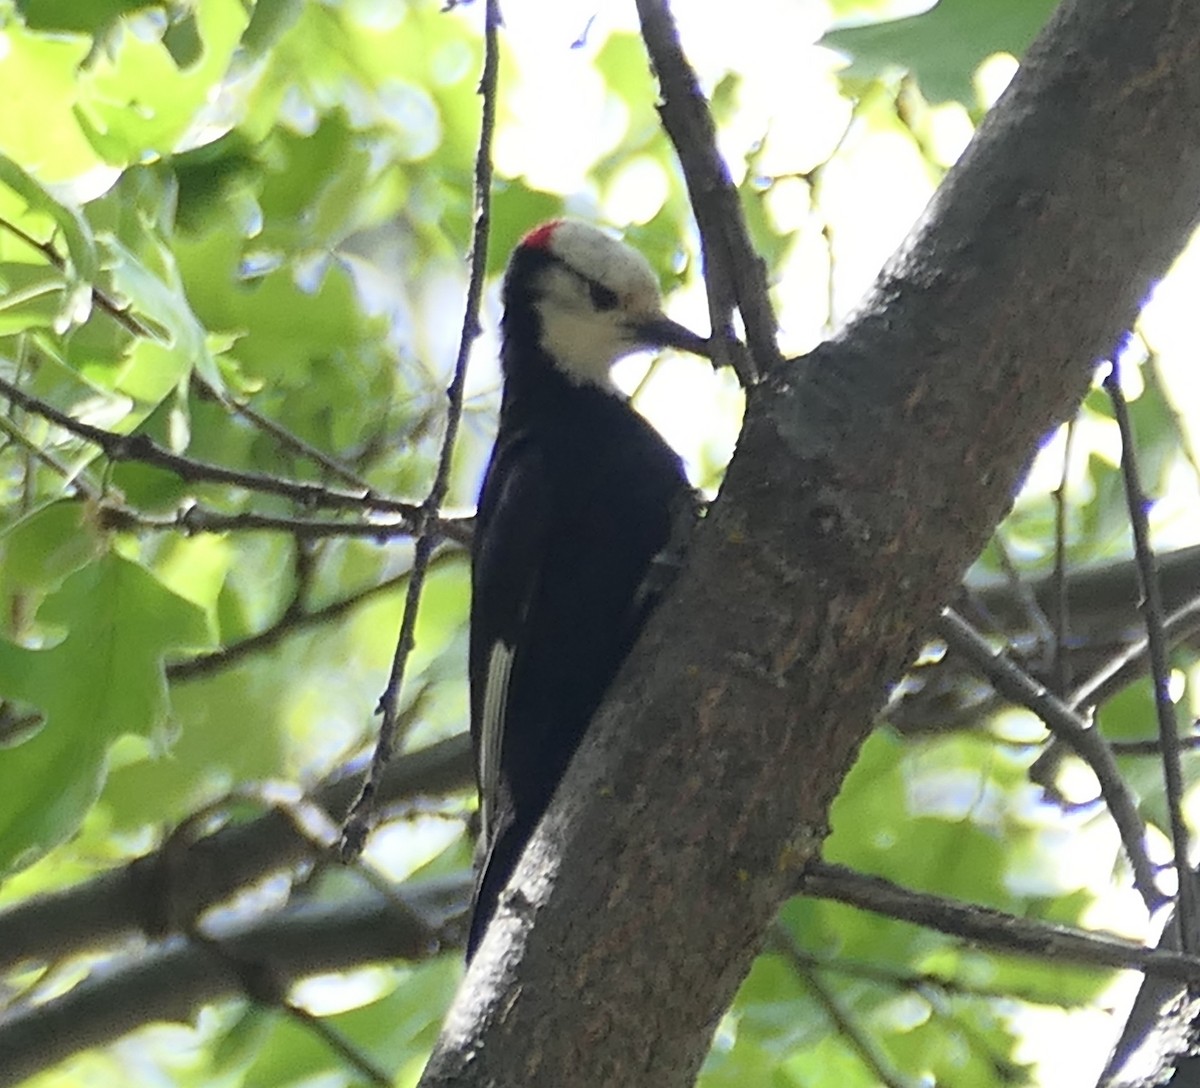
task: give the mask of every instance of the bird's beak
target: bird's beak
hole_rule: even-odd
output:
[[[700,336],[684,326],[661,314],[634,323],[632,330],[637,339],[646,346],[663,347],[670,347],[706,357],[712,357],[712,347],[709,339]]]

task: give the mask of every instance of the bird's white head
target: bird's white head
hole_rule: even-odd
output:
[[[707,356],[709,342],[665,316],[658,281],[644,255],[593,226],[573,220],[559,220],[544,224],[526,235],[514,253],[505,284],[506,328],[514,307],[527,306],[536,314],[539,345],[571,381],[612,389],[609,370],[618,359],[642,347],[672,347]]]

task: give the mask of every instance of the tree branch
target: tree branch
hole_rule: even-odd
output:
[[[738,195],[716,145],[716,129],[696,75],[683,52],[674,19],[665,0],[638,0],[637,5],[645,44],[662,87],[662,101],[659,111],[663,126],[677,151],[701,237],[714,351],[726,353],[743,386],[748,388],[757,381],[759,371],[771,370],[783,362],[776,341],[777,322],[770,303],[765,264],[751,244]],[[730,313],[736,303],[745,323],[751,358],[743,359],[736,349]]]
[[[1071,693],[1069,703],[1076,708],[1099,705],[1133,681],[1150,671],[1149,639],[1142,638],[1127,645],[1105,662]],[[1200,594],[1166,617],[1163,631],[1167,643],[1173,647],[1200,634]]]
[[[281,447],[318,465],[349,486],[369,491],[369,484],[358,474],[331,456],[258,411],[247,401],[233,398],[193,371],[191,385],[203,395],[217,401],[224,409],[232,414],[241,416],[276,440]]]
[[[24,391],[12,382],[0,377],[0,392],[12,402],[56,424],[72,434],[100,448],[107,458],[115,462],[134,461],[160,468],[189,483],[203,482],[221,484],[285,498],[307,506],[399,514],[416,522],[422,515],[422,507],[412,503],[378,496],[371,492],[354,493],[252,471],[235,470],[173,453],[142,433],[127,435],[109,431],[75,419],[39,398]],[[432,521],[440,536],[440,519]]]
[[[383,581],[311,610],[299,606],[286,608],[276,621],[257,633],[213,651],[170,663],[166,667],[166,676],[173,681],[195,680],[233,666],[247,657],[274,647],[290,635],[336,620],[362,603],[391,592],[408,581],[411,571],[405,571]],[[439,559],[452,560],[453,553],[446,551],[432,561],[434,566],[440,565]]]
[[[346,818],[340,851],[347,861],[360,855],[369,829],[376,785],[393,753],[397,740],[398,706],[407,662],[415,644],[415,630],[426,573],[440,536],[438,513],[449,488],[451,463],[462,413],[466,374],[471,348],[481,331],[479,316],[485,279],[490,225],[492,174],[492,143],[495,129],[499,58],[498,31],[502,21],[498,0],[484,0],[484,63],[478,91],[483,100],[480,137],[476,156],[474,184],[475,218],[470,259],[470,273],[454,373],[447,392],[448,412],[435,478],[420,513],[413,565],[408,584],[402,620],[388,683],[379,701],[380,729],[376,747],[360,794]]]
[[[335,459],[256,410],[247,402],[234,399],[193,371],[191,384],[200,394],[216,401],[230,413],[240,415],[271,436],[283,447],[319,465],[348,485],[368,490],[368,485],[358,475]],[[93,283],[90,290],[93,303],[134,336],[147,339],[155,339],[152,330],[132,312],[129,306],[123,306]],[[39,241],[8,220],[0,218],[0,226],[38,252],[56,269],[65,270],[68,262],[51,243]]]
[[[1193,229],[1200,213],[1200,8],[1190,0],[1066,0],[911,235],[846,327],[804,362],[777,370],[757,386],[720,496],[698,531],[685,568],[617,680],[523,857],[454,1004],[421,1084],[426,1088],[509,1084],[676,1088],[693,1083],[715,1026],[748,969],[769,924],[821,847],[832,801],[884,698],[1005,511],[1043,435],[1073,412],[1088,388],[1095,360],[1104,356]]]
[[[1169,824],[1178,882],[1177,915],[1182,950],[1190,954],[1196,952],[1198,913],[1195,884],[1190,878],[1188,831],[1183,815],[1183,783],[1177,722],[1169,688],[1170,672],[1167,659],[1167,640],[1164,632],[1165,610],[1149,533],[1147,510],[1148,502],[1140,481],[1134,436],[1126,402],[1120,387],[1118,358],[1115,354],[1103,384],[1112,402],[1122,441],[1121,463],[1142,593],[1144,618],[1159,731]]]
[[[251,821],[226,827],[185,844],[170,865],[172,876],[170,914],[166,919],[154,893],[165,863],[158,850],[79,885],[25,900],[0,913],[0,971],[30,962],[45,963],[72,954],[100,949],[144,931],[143,921],[154,917],[162,933],[179,932],[180,926],[273,873],[314,860],[315,845],[284,810],[274,809]],[[465,789],[473,780],[469,740],[464,733],[402,757],[389,766],[379,787],[380,800],[388,804]],[[309,794],[309,802],[323,810],[334,823],[340,822],[361,787],[363,771],[345,769],[328,777]]]
[[[1134,875],[1134,883],[1150,913],[1166,902],[1155,881],[1155,871],[1146,851],[1146,829],[1135,800],[1121,775],[1107,741],[1052,693],[1025,673],[1001,651],[994,650],[977,632],[951,609],[945,609],[936,628],[951,647],[966,658],[1009,700],[1032,711],[1060,741],[1067,745],[1091,768],[1097,779],[1101,794],[1117,827]]]
[[[1132,637],[1138,625],[1138,595],[1136,561],[1128,559],[1067,572],[1066,591],[1072,623],[1071,668],[1075,675],[1087,674],[1063,702],[1077,712],[1100,704],[1150,671],[1145,637]],[[909,674],[921,684],[892,702],[886,710],[888,720],[905,732],[956,729],[978,724],[1004,702],[998,694],[984,700],[964,689],[963,662],[951,653],[938,661],[919,665]],[[986,616],[990,630],[1003,633],[1014,643],[1022,633],[1044,634],[1041,619],[1030,615],[1029,593],[1038,609],[1054,600],[1054,579],[1052,575],[1028,580],[1017,591],[1010,578],[964,583],[960,597]],[[1158,556],[1164,598],[1173,611],[1167,618],[1165,633],[1171,646],[1189,643],[1196,649],[1200,625],[1200,547],[1190,546]],[[1042,662],[1021,661],[1023,669],[1043,684],[1051,679]]]
[[[259,1001],[273,996],[258,980],[244,978],[246,968],[287,980],[392,959],[420,960],[459,941],[453,927],[469,886],[469,875],[385,893],[368,890],[345,902],[300,904],[263,918],[215,927],[205,941],[219,940],[223,955],[181,935],[139,951],[52,1000],[0,1016],[0,1088],[49,1067],[86,1048],[107,1043],[147,1023],[190,1019],[199,1005],[245,993]],[[1067,965],[1139,970],[1168,980],[1200,980],[1200,959],[1177,952],[1147,949],[1135,943],[919,892],[836,865],[817,862],[804,874],[796,891],[808,896],[832,900],[914,925],[922,925],[1003,954],[1025,954]],[[914,982],[956,990],[953,981],[919,978]],[[842,964],[803,964],[842,971]],[[794,947],[787,953],[802,962]]]
[[[367,538],[382,543],[397,537],[412,537],[414,529],[411,518],[382,522],[354,522],[261,514],[253,511],[225,514],[194,503],[182,507],[173,518],[157,517],[97,497],[99,507],[97,514],[103,527],[117,531],[138,532],[182,532],[186,534],[240,532],[270,532],[285,533],[299,540],[311,540],[327,538]],[[470,544],[472,518],[437,518],[437,528],[440,539],[449,539],[461,544]]]
[[[989,908],[902,887],[884,878],[858,873],[838,865],[819,861],[802,877],[801,892],[811,897],[829,899],[909,923],[924,926],[1003,953],[1029,955],[1043,961],[1117,969],[1133,969],[1171,979],[1200,981],[1200,958],[1170,950],[1148,948],[1114,936],[1089,932],[1038,920],[1024,919]]]
[[[15,1085],[85,1049],[107,1043],[147,1023],[190,1020],[201,1005],[244,993],[244,979],[230,960],[185,937],[175,937],[157,947],[132,953],[123,964],[86,980],[60,997],[0,1017],[0,1088]],[[439,948],[431,936],[443,923],[448,909],[460,908],[465,889],[461,880],[401,892],[404,909],[391,897],[368,891],[349,903],[306,903],[248,923],[230,923],[213,927],[213,933],[229,953],[257,963],[269,962],[282,977],[297,978],[392,959],[423,960]]]
[[[885,1088],[917,1088],[917,1082],[903,1076],[894,1068],[887,1054],[876,1042],[871,1033],[846,1006],[833,987],[827,985],[819,966],[807,963],[798,953],[792,941],[778,943],[779,950],[791,962],[793,969],[809,989],[838,1033],[876,1081]]]

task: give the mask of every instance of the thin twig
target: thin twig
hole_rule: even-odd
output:
[[[319,465],[351,486],[369,490],[369,485],[355,472],[276,422],[263,415],[247,403],[230,396],[194,371],[191,382],[200,393],[216,401],[229,412],[241,416],[277,440],[281,446]],[[120,304],[94,283],[90,288],[93,303],[133,335],[145,339],[154,339],[153,331],[132,313],[129,307]],[[41,254],[52,266],[61,271],[66,268],[66,260],[51,243],[40,242],[11,222],[0,217],[0,226]]]
[[[950,647],[971,662],[1005,698],[1032,711],[1054,735],[1065,743],[1090,767],[1097,778],[1100,791],[1116,824],[1133,872],[1134,884],[1150,912],[1158,908],[1165,901],[1154,880],[1154,870],[1145,849],[1146,829],[1133,798],[1102,735],[1093,729],[1056,696],[1017,665],[1002,651],[996,650],[969,624],[951,609],[944,609],[937,622],[937,631]]]
[[[1073,691],[1067,701],[1073,709],[1099,705],[1131,683],[1145,674],[1149,666],[1149,641],[1144,637],[1125,647],[1098,668]],[[1173,647],[1200,632],[1200,594],[1182,605],[1166,619],[1163,629],[1168,644]]]
[[[186,935],[193,945],[213,958],[234,977],[248,1000],[262,1007],[277,1009],[321,1040],[334,1053],[377,1088],[390,1088],[393,1080],[330,1025],[294,1003],[287,997],[292,981],[265,959],[251,957],[227,947],[219,940],[209,936],[193,925],[187,929]]]
[[[98,512],[102,527],[115,531],[182,532],[188,534],[238,532],[275,532],[288,534],[301,541],[325,538],[364,538],[382,543],[393,538],[413,536],[414,528],[411,519],[370,522],[350,522],[333,519],[316,519],[263,514],[251,511],[227,514],[193,503],[182,508],[172,518],[146,514],[124,505],[104,501]],[[441,538],[465,545],[470,544],[472,519],[468,517],[436,518],[436,529]]]
[[[248,1000],[279,1010],[320,1039],[334,1053],[374,1085],[389,1088],[393,1080],[331,1025],[290,1000],[293,979],[269,958],[234,949],[202,929],[194,913],[178,920],[181,933],[197,946],[216,958],[237,980]],[[160,852],[166,885],[199,832],[215,818],[227,819],[231,804],[248,801],[261,805],[266,811],[277,810],[287,813],[297,831],[311,843],[314,856],[328,855],[336,839],[335,827],[320,807],[302,799],[295,800],[276,795],[268,785],[237,790],[189,817],[168,837]],[[418,913],[410,909],[399,896],[388,894],[406,923],[419,930],[425,923]],[[182,897],[167,885],[155,901],[178,903]],[[429,945],[435,946],[435,932],[429,928]],[[167,926],[160,931],[168,934],[173,927]]]
[[[1172,422],[1178,447],[1192,470],[1197,482],[1200,483],[1200,456],[1191,439],[1190,430],[1185,422],[1183,414],[1166,392],[1160,366],[1160,355],[1140,332],[1139,336],[1147,356],[1142,365],[1142,372],[1148,388],[1160,396]]]
[[[102,497],[100,490],[95,487],[80,474],[73,471],[57,459],[55,455],[39,446],[6,416],[0,416],[0,428],[11,440],[22,448],[31,456],[63,479],[66,486],[82,498],[95,502],[100,502]]]
[[[297,803],[286,808],[278,805],[244,822],[234,821],[213,829],[194,825],[194,839],[174,854],[175,872],[185,879],[172,881],[170,911],[154,910],[150,903],[162,900],[160,876],[168,844],[81,882],[0,908],[0,969],[10,972],[23,963],[48,963],[60,958],[123,946],[143,929],[144,918],[154,913],[165,917],[170,932],[178,932],[175,920],[194,917],[258,885],[274,873],[294,874],[329,856],[327,847],[318,848],[297,817],[301,809],[318,808],[326,814],[335,844],[343,817],[361,788],[363,759],[340,766],[312,786]],[[466,791],[473,780],[469,737],[464,732],[393,760],[379,788],[380,806],[400,810],[421,798]],[[470,875],[465,873],[459,882],[458,914],[469,899]]]
[[[232,397],[196,373],[192,373],[192,384],[201,394],[214,400],[229,412],[241,416],[272,437],[284,448],[324,468],[332,475],[350,486],[369,491],[371,486],[358,473],[257,410],[246,401]]]
[[[695,72],[683,51],[674,19],[666,0],[637,0],[643,39],[660,83],[662,101],[658,108],[662,123],[679,157],[701,238],[715,352],[726,351],[742,385],[748,388],[757,382],[758,369],[769,372],[784,362],[776,341],[777,322],[770,302],[765,264],[753,248],[738,195],[717,145],[715,125]],[[730,304],[736,303],[745,325],[751,358],[743,359],[732,336]]]
[[[1170,827],[1179,886],[1177,914],[1182,950],[1190,954],[1196,950],[1198,913],[1195,885],[1190,871],[1188,830],[1183,817],[1182,802],[1184,790],[1176,713],[1169,689],[1170,675],[1164,624],[1165,613],[1155,557],[1150,541],[1147,511],[1148,501],[1140,479],[1133,431],[1127,405],[1121,389],[1118,356],[1115,352],[1103,384],[1112,402],[1122,441],[1121,461],[1137,566],[1142,592],[1142,602],[1157,714]]]
[[[1162,747],[1158,739],[1148,739],[1146,740],[1118,741],[1109,742],[1114,754],[1140,756],[1140,755],[1161,757]],[[1193,732],[1179,737],[1179,744],[1181,751],[1194,751],[1200,748],[1200,736],[1194,731],[1200,728],[1200,722],[1193,723]]]
[[[1044,646],[1053,644],[1055,637],[1055,630],[1040,603],[1031,585],[1022,575],[1001,536],[997,533],[993,538],[992,545],[999,560],[1000,566],[1014,593],[1021,604],[1040,644]]]
[[[315,857],[329,854],[337,834],[322,808],[267,783],[245,785],[191,814],[168,834],[147,874],[147,894],[139,898],[144,932],[155,940],[177,932],[217,962],[233,978],[250,1001],[279,1010],[324,1041],[329,1048],[372,1083],[386,1088],[392,1081],[342,1035],[291,1000],[290,993],[296,976],[275,958],[255,949],[235,946],[201,926],[195,900],[189,894],[190,875],[187,866],[199,839],[209,832],[215,822],[227,822],[233,805],[256,804],[268,812],[277,810],[287,815],[296,831],[309,843]],[[428,947],[436,946],[436,932],[398,896],[397,922],[426,930]]]
[[[885,1088],[911,1088],[918,1083],[902,1075],[893,1068],[882,1048],[876,1044],[869,1033],[856,1020],[832,987],[828,986],[818,970],[801,968],[798,964],[796,969],[837,1031],[855,1053],[877,1082]]]
[[[139,337],[153,339],[153,332],[129,311],[128,307],[122,306],[95,285],[90,285],[91,298],[94,304],[132,334]],[[0,218],[0,228],[5,230],[41,254],[49,264],[62,272],[67,268],[67,261],[50,242],[41,242],[8,220]]]
[[[810,897],[833,900],[907,923],[930,928],[998,952],[1030,955],[1044,961],[1136,970],[1177,979],[1200,981],[1200,957],[1162,949],[1151,949],[1124,939],[1034,919],[1024,919],[995,909],[929,893],[918,892],[881,877],[859,873],[840,865],[819,861],[810,865],[800,880],[799,893]]]
[[[352,1068],[358,1071],[371,1083],[384,1088],[391,1088],[395,1081],[384,1069],[359,1052],[356,1047],[329,1023],[300,1006],[288,1001],[281,1006],[287,1015],[321,1039],[329,1049],[338,1055]]]
[[[912,971],[895,965],[841,958],[837,951],[818,954],[803,948],[785,925],[777,920],[769,931],[764,950],[769,953],[778,949],[779,942],[786,941],[790,945],[787,955],[794,963],[842,977],[871,983],[878,987],[915,993],[930,1004],[934,992],[943,999],[954,997],[1016,999],[1030,1004],[1053,1005],[1056,1000],[1066,1005],[1074,999],[1059,989],[1052,978],[1043,984],[1014,985],[1010,978],[995,978],[986,982],[967,971],[962,978],[930,971]],[[939,1015],[958,1022],[958,1018],[944,1009],[936,1009]]]
[[[845,1006],[836,991],[827,984],[822,976],[822,966],[797,947],[791,934],[776,925],[768,935],[768,950],[781,955],[790,962],[792,969],[806,984],[834,1027],[877,1081],[886,1088],[914,1088],[916,1083],[895,1070],[887,1055]]]
[[[440,534],[436,529],[436,518],[449,487],[452,458],[462,413],[466,371],[472,346],[481,331],[480,312],[487,261],[492,185],[492,141],[495,127],[499,58],[498,29],[502,22],[498,0],[487,0],[484,17],[485,51],[483,69],[478,90],[482,97],[481,128],[474,173],[475,218],[470,259],[470,272],[458,351],[453,376],[447,391],[448,403],[446,425],[436,474],[427,499],[421,509],[413,565],[389,681],[378,703],[381,722],[378,741],[360,794],[344,823],[341,847],[343,859],[353,859],[361,853],[372,816],[376,786],[396,744],[399,698],[407,663],[415,644],[414,636],[426,572]]]
[[[0,376],[0,393],[22,407],[56,424],[72,434],[100,448],[107,458],[116,462],[139,462],[163,469],[188,483],[201,482],[224,484],[260,493],[276,495],[312,507],[395,513],[427,526],[431,523],[424,507],[408,502],[381,497],[370,491],[356,493],[283,478],[263,473],[236,470],[173,453],[142,433],[128,435],[120,434],[81,422]]]
[[[170,939],[117,958],[105,971],[96,971],[73,988],[35,1007],[12,1011],[0,1019],[0,1085],[16,1085],[84,1049],[106,1044],[152,1020],[191,1021],[201,1006],[240,995],[245,989],[226,963],[186,940]],[[403,890],[405,901],[424,921],[414,932],[390,900],[364,890],[351,901],[295,903],[281,911],[250,919],[209,919],[205,925],[227,950],[247,961],[273,963],[283,976],[296,978],[347,970],[358,965],[400,959],[418,962],[429,959],[439,945],[427,936],[433,929],[441,940],[445,916],[462,902],[462,888],[432,885]]]
[[[1074,416],[1066,425],[1061,475],[1059,484],[1052,494],[1055,511],[1055,544],[1053,582],[1054,590],[1054,611],[1053,674],[1054,692],[1061,697],[1065,696],[1072,681],[1067,646],[1069,634],[1069,613],[1066,568],[1066,535],[1067,493],[1075,427]]]
[[[166,676],[173,682],[186,681],[208,676],[238,663],[247,657],[270,649],[291,635],[335,620],[360,605],[395,590],[409,579],[411,571],[405,571],[383,581],[335,600],[319,608],[301,611],[287,608],[277,621],[258,633],[220,649],[166,665]],[[448,551],[442,554],[447,561],[452,559],[454,553]],[[442,557],[435,557],[432,565],[437,566]]]

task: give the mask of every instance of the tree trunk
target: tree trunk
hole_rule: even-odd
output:
[[[1030,51],[1021,70],[853,320],[815,353],[772,373],[750,395],[744,430],[719,499],[699,531],[679,583],[638,644],[525,857],[509,894],[459,993],[421,1085],[669,1088],[693,1083],[716,1023],[747,971],[769,923],[822,845],[832,801],[886,694],[1009,505],[1040,440],[1079,404],[1097,362],[1113,351],[1151,286],[1186,241],[1200,211],[1200,5],[1191,0],[1080,0],[1065,3]]]

